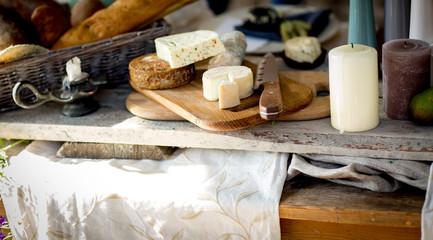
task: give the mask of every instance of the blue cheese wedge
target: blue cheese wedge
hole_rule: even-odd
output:
[[[301,37],[296,37],[288,40],[284,43],[285,55],[288,58],[301,63],[304,62],[309,63],[313,63],[321,54],[321,48],[320,43],[317,38],[308,36],[303,36]]]
[[[155,44],[157,56],[165,61],[169,62],[171,68],[179,68],[205,59],[226,51],[225,47],[218,34],[215,32],[207,30],[199,30],[196,31],[171,35],[155,39]]]
[[[204,72],[202,77],[203,89],[204,97],[211,101],[215,101],[219,99],[219,87],[222,81],[227,81],[232,82],[237,84],[239,89],[239,98],[242,99],[250,96],[253,92],[253,75],[251,69],[245,66],[223,66],[210,69]]]

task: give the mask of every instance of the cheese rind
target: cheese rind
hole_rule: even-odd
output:
[[[240,105],[239,91],[239,87],[237,83],[228,81],[222,81],[219,86],[219,108],[222,109],[234,107],[238,105]]]
[[[215,32],[207,30],[198,30],[198,31],[176,34],[158,38],[155,39],[155,44],[157,55],[160,58],[168,62],[172,68],[177,68],[185,66],[205,59],[226,51],[225,47],[218,34]]]
[[[193,64],[188,65],[183,67],[174,69],[169,66],[168,62],[161,59],[157,57],[155,53],[151,53],[143,56],[138,57],[132,60],[129,64],[130,84],[135,87],[141,89],[167,89],[182,86],[187,84],[195,78],[195,68]]]
[[[233,31],[224,34],[220,37],[226,49],[226,51],[217,55],[213,57],[209,60],[208,69],[221,66],[238,66],[242,65],[242,61],[243,61],[247,45],[246,37],[242,32],[238,31]]]
[[[214,101],[219,99],[218,86],[224,81],[234,82],[238,84],[239,90],[239,98],[242,99],[250,96],[253,92],[253,75],[251,69],[245,66],[224,66],[210,69],[204,72],[202,77],[204,97],[209,100]]]

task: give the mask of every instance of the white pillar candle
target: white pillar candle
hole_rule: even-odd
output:
[[[410,27],[409,38],[414,39],[422,40],[431,44],[433,43],[433,0],[411,0],[411,4]]]
[[[359,44],[349,44],[334,48],[329,53],[329,71],[330,91],[331,125],[342,133],[345,131],[350,132],[357,132],[366,131],[375,128],[379,123],[379,101],[377,52],[375,48]]]
[[[415,39],[422,40],[429,43],[433,45],[433,0],[411,0],[410,30],[409,39]],[[433,63],[430,69],[430,86],[433,87]],[[433,60],[433,55],[431,58],[431,63]]]

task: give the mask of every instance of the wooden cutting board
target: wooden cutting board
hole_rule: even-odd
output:
[[[317,96],[318,92],[329,92],[329,73],[313,71],[285,71],[280,74],[308,86],[312,91],[314,97],[310,105],[296,112],[285,114],[276,119],[278,121],[310,120],[326,117],[330,116],[330,102],[329,95],[320,97]],[[178,121],[186,119],[175,113],[164,106],[154,101],[142,94],[136,91],[132,91],[128,96],[126,100],[126,107],[133,114],[142,118],[153,120],[173,120]],[[257,96],[253,96],[254,99],[257,100]]]
[[[218,105],[218,101],[209,101],[203,97],[203,90],[201,80],[204,69],[197,69],[196,79],[187,85],[178,88],[161,90],[148,90],[136,88],[131,84],[134,90],[148,98],[146,99],[132,93],[127,99],[126,105],[130,112],[138,116],[145,118],[159,120],[180,120],[178,117],[171,115],[170,111],[204,129],[215,131],[224,131],[240,129],[262,123],[266,121],[260,117],[258,105],[259,93],[254,93],[251,97],[241,100],[241,105],[231,109],[223,110],[219,109]],[[281,117],[296,112],[310,105],[312,102],[316,93],[313,89],[321,84],[317,84],[311,80],[324,79],[323,73],[327,78],[328,73],[312,72],[305,72],[301,75],[295,72],[279,72],[280,83],[283,99],[284,109]],[[255,74],[256,65],[248,64],[251,68]],[[294,81],[292,77],[300,79],[299,81]],[[307,85],[302,83],[303,80],[309,83]],[[156,107],[157,103],[163,106]]]

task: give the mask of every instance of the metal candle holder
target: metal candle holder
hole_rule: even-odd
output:
[[[69,117],[75,117],[87,115],[99,109],[99,103],[91,97],[97,92],[99,86],[106,83],[106,81],[97,81],[89,77],[88,73],[83,72],[77,78],[65,84],[65,79],[63,84],[56,83],[42,92],[38,91],[34,85],[27,81],[17,82],[13,89],[12,96],[15,103],[19,106],[25,109],[30,109],[35,108],[47,102],[52,101],[61,103],[65,103],[61,111],[62,114]],[[23,100],[21,92],[25,89],[27,89],[31,91],[35,97],[30,101]]]

